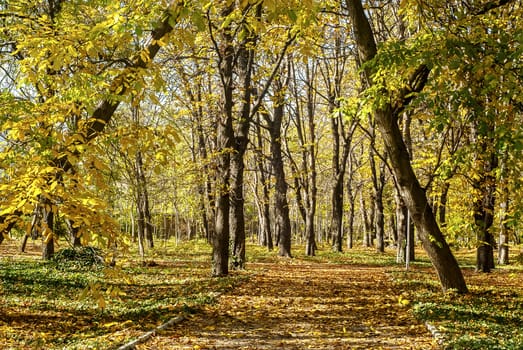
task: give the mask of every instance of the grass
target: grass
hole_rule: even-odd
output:
[[[417,258],[408,271],[396,264],[394,251],[390,248],[383,254],[377,254],[373,248],[358,247],[343,253],[332,252],[329,246],[320,246],[315,257],[306,257],[302,246],[293,246],[294,259],[282,259],[277,256],[277,251],[269,252],[264,248],[253,245],[248,245],[247,272],[233,272],[227,278],[210,278],[210,246],[202,240],[180,243],[157,241],[158,245],[148,256],[148,264],[144,265],[130,252],[126,259],[120,258],[116,269],[92,264],[68,264],[64,262],[42,262],[38,253],[19,255],[14,241],[3,243],[0,248],[0,343],[7,349],[84,349],[113,348],[155,327],[178,314],[190,314],[215,301],[216,294],[236,288],[249,277],[249,263],[277,262],[295,264],[301,261],[332,264],[346,264],[384,267],[395,281],[400,295],[411,302],[409,306],[417,317],[434,325],[446,335],[445,347],[451,349],[523,349],[523,332],[520,325],[523,315],[523,266],[511,265],[494,270],[492,274],[480,274],[473,271],[474,251],[461,250],[455,253],[462,265],[471,292],[465,296],[452,293],[443,294],[429,261],[421,251],[417,251]]]
[[[216,294],[235,287],[247,277],[243,273],[234,273],[228,278],[210,278],[210,268],[209,264],[210,246],[200,241],[183,243],[177,246],[171,243],[157,249],[150,259],[155,261],[155,266],[144,266],[137,260],[125,260],[119,268],[89,267],[74,264],[43,262],[35,257],[12,256],[0,259],[0,304],[0,338],[3,348],[20,349],[84,349],[111,348],[157,326],[180,313],[187,314],[193,313],[206,304],[214,302]],[[1,249],[17,248],[4,245]]]
[[[455,254],[462,267],[470,292],[464,296],[451,291],[443,294],[431,268],[416,267],[408,271],[395,269],[390,272],[396,281],[399,289],[407,291],[408,297],[413,301],[412,310],[418,318],[434,326],[443,336],[443,348],[448,349],[523,349],[523,330],[522,326],[523,314],[523,267],[518,264],[498,267],[489,274],[474,272],[474,250],[461,250]]]
[[[334,252],[330,246],[326,244],[323,245],[319,244],[316,252],[316,256],[310,257],[305,255],[305,246],[301,245],[293,245],[292,250],[294,260],[301,260],[321,263],[362,265],[371,266],[396,266],[395,258],[395,254],[392,250],[388,249],[385,253],[381,254],[376,253],[376,249],[371,247],[365,247],[357,246],[350,250],[345,249],[344,253]],[[275,262],[281,259],[277,255],[277,246],[273,252],[268,252],[266,248],[254,245],[249,247],[248,252],[248,260],[260,262]]]

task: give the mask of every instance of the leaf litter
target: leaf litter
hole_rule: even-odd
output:
[[[386,268],[357,265],[337,265],[295,260],[291,263],[283,259],[278,262],[249,264],[249,270],[252,275],[249,280],[221,296],[217,303],[205,306],[199,313],[190,316],[187,320],[160,333],[145,343],[138,345],[137,349],[345,349],[437,349],[438,345],[425,326],[411,314],[408,302],[387,275]]]

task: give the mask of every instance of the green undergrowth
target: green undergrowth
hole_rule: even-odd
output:
[[[372,247],[366,247],[356,246],[351,249],[344,248],[343,252],[335,252],[329,244],[319,244],[314,257],[305,255],[305,246],[302,244],[296,244],[292,246],[293,261],[297,262],[304,261],[314,263],[343,264],[355,265],[378,266],[397,266],[396,259],[396,252],[394,248],[390,247],[386,248],[384,253],[377,253],[376,249]],[[248,262],[276,262],[289,258],[283,258],[278,256],[278,247],[275,247],[273,251],[268,251],[267,248],[255,245],[249,245],[248,250]],[[427,266],[430,264],[426,260],[411,262],[415,265],[422,265]]]
[[[210,247],[201,241],[166,245],[157,249],[147,257],[147,265],[136,258],[119,259],[115,267],[100,265],[100,251],[88,249],[58,252],[52,261],[44,262],[35,258],[0,258],[0,342],[5,349],[87,349],[112,348],[159,325],[180,314],[191,314],[207,304],[215,303],[217,295],[233,288],[248,278],[246,273],[235,272],[225,278],[210,278]]]
[[[446,336],[445,347],[449,349],[523,349],[523,332],[520,327],[523,316],[523,267],[517,265],[496,269],[492,274],[477,274],[473,272],[474,252],[464,250],[456,253],[464,269],[470,290],[470,294],[442,293],[434,271],[425,254],[419,249],[416,253],[416,261],[411,262],[408,271],[396,262],[395,250],[389,247],[382,253],[376,253],[374,248],[355,247],[341,253],[333,252],[329,245],[319,245],[315,257],[306,257],[304,245],[293,244],[293,259],[279,257],[277,248],[271,251],[253,244],[248,244],[246,271],[232,271],[229,277],[213,279],[210,275],[211,246],[203,240],[194,240],[187,242],[157,241],[154,250],[148,250],[145,258],[141,260],[135,250],[119,253],[114,267],[108,266],[102,251],[90,248],[61,250],[51,262],[43,262],[36,256],[9,255],[5,244],[0,247],[5,255],[0,261],[0,343],[5,349],[84,349],[115,348],[178,315],[195,313],[206,305],[215,303],[217,294],[232,290],[248,279],[256,264],[271,263],[296,264],[339,264],[384,267],[397,284],[398,294],[419,319],[429,322]]]
[[[462,266],[470,293],[461,295],[452,291],[443,294],[432,268],[413,268],[408,271],[396,268],[391,272],[394,279],[405,297],[412,301],[411,305],[413,313],[421,320],[435,327],[441,338],[444,349],[459,349],[463,350],[484,349],[523,349],[523,268],[517,264],[496,268],[490,273],[476,273],[472,267],[474,259],[474,251],[456,253]]]

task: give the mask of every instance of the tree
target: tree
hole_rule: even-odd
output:
[[[423,88],[430,72],[426,66],[420,65],[409,77],[408,84],[398,98],[396,106],[386,101],[382,101],[373,110],[374,117],[381,132],[385,146],[390,158],[392,168],[403,197],[413,219],[424,247],[438,274],[443,290],[454,289],[460,292],[467,292],[466,284],[459,266],[443,236],[438,226],[425,194],[418,181],[410,163],[408,153],[397,122],[399,112],[404,109],[413,93],[418,92]],[[378,54],[373,34],[362,5],[359,0],[347,0],[354,38],[358,47],[358,53],[364,68],[365,78],[370,87],[376,87],[376,82],[373,70],[369,63]],[[380,88],[380,95],[388,93]]]
[[[305,63],[304,68],[293,63],[290,67],[290,76],[292,83],[292,96],[295,101],[292,114],[291,119],[296,129],[300,159],[298,163],[289,155],[291,166],[294,170],[295,181],[297,182],[296,191],[299,191],[300,207],[305,225],[305,230],[304,235],[306,243],[306,254],[309,256],[314,256],[317,248],[315,239],[316,233],[315,219],[317,202],[317,169],[316,165],[317,151],[317,132],[316,128],[317,120],[317,78],[318,64],[316,60],[310,59]],[[305,91],[304,96],[299,92]]]
[[[514,69],[520,66],[519,49],[513,45],[513,38],[518,37],[521,29],[514,25],[510,18],[522,10],[518,1],[506,1],[439,4],[429,2],[415,7],[421,14],[432,13],[425,24],[437,28],[431,45],[438,41],[439,53],[426,47],[430,55],[425,55],[427,62],[435,67],[435,73],[429,90],[432,97],[431,109],[435,116],[435,123],[441,131],[458,118],[448,116],[453,114],[462,117],[469,143],[450,153],[456,154],[456,161],[461,158],[460,170],[471,188],[472,217],[467,222],[472,222],[476,236],[477,250],[477,270],[487,272],[494,266],[494,236],[493,232],[494,212],[499,174],[499,154],[508,149],[512,149],[514,139],[506,134],[506,130],[512,130],[511,135],[519,135],[518,128],[513,125],[514,120],[513,107],[520,99],[520,93],[514,89],[520,78]],[[441,203],[446,203],[448,184],[443,189]],[[463,162],[463,158],[469,160],[470,166]],[[443,216],[446,220],[446,211],[440,211]],[[436,98],[436,92],[445,92]],[[458,123],[455,130],[462,129]],[[456,170],[451,168],[450,174]]]
[[[332,196],[331,200],[332,206],[332,217],[331,230],[333,250],[341,252],[342,250],[344,232],[343,225],[345,175],[352,145],[352,138],[358,124],[358,119],[351,116],[349,120],[341,107],[343,99],[348,102],[349,98],[345,95],[351,92],[348,86],[347,78],[352,76],[349,71],[348,59],[350,58],[347,35],[343,29],[343,17],[338,15],[333,18],[329,16],[324,17],[323,42],[321,53],[318,57],[318,68],[324,87],[325,92],[316,87],[316,92],[328,105],[328,112],[330,116],[330,125],[332,136]],[[351,215],[349,221],[354,219]],[[341,8],[335,10],[341,11]]]
[[[216,230],[213,242],[213,274],[219,276],[228,274],[228,268],[222,266],[228,262],[228,240],[232,230],[234,261],[235,267],[243,268],[245,261],[245,233],[243,183],[244,169],[244,156],[247,149],[249,131],[252,119],[257,112],[276,74],[288,48],[295,38],[296,34],[290,34],[290,29],[284,26],[285,39],[274,65],[267,78],[256,91],[252,81],[254,65],[254,56],[257,38],[263,35],[254,29],[265,19],[261,16],[264,10],[261,4],[255,5],[247,3],[238,5],[231,3],[221,9],[209,7],[206,13],[210,37],[218,60],[218,70],[222,87],[222,106],[218,124],[218,150],[220,157],[217,166],[218,171],[217,178],[219,185],[217,185]],[[211,15],[213,11],[220,11],[220,19],[223,23],[216,33]],[[240,105],[238,109],[234,108],[235,103]],[[280,11],[277,7],[270,11]],[[235,92],[236,87],[241,91]]]
[[[256,125],[256,141],[257,147],[255,150],[255,162],[257,169],[254,175],[255,177],[255,199],[258,211],[259,231],[259,242],[270,251],[272,251],[274,247],[271,223],[272,221],[270,213],[270,181],[271,167],[267,159],[266,153],[264,149],[266,143],[263,138],[261,123],[260,117],[261,113],[257,113],[258,118]],[[261,187],[261,199],[258,193],[258,187]]]
[[[126,6],[104,7],[94,1],[81,5],[82,17],[74,5],[58,1],[50,1],[45,4],[32,5],[24,2],[9,7],[2,15],[8,25],[2,31],[3,38],[10,42],[17,59],[19,80],[23,88],[2,94],[2,108],[9,112],[3,127],[11,131],[6,136],[6,143],[25,145],[23,149],[15,149],[17,161],[27,158],[33,163],[20,169],[22,173],[34,175],[22,179],[12,176],[3,184],[4,190],[10,189],[12,196],[3,202],[2,218],[7,225],[33,212],[33,207],[40,204],[45,213],[43,227],[46,231],[44,254],[47,259],[53,253],[53,222],[58,214],[71,221],[85,235],[99,224],[106,227],[113,222],[104,212],[102,202],[90,191],[90,181],[100,178],[96,171],[102,166],[96,158],[96,149],[91,143],[104,129],[111,119],[116,109],[124,100],[127,93],[143,82],[145,71],[161,47],[164,36],[173,29],[172,25],[179,15],[182,6],[172,3],[165,8],[149,7],[150,15],[161,19],[151,33],[149,41],[143,40],[143,47],[139,46],[135,52],[130,52],[125,44],[132,40],[134,35],[140,36],[143,31],[130,31],[119,15],[129,10]],[[135,23],[137,28],[141,28],[149,19],[137,11],[129,20]],[[122,46],[108,47],[106,43],[122,43]],[[85,94],[85,88],[89,84],[93,94]],[[114,226],[105,230],[108,235],[114,233]],[[78,46],[84,48],[77,54],[73,54]],[[3,162],[11,162],[14,152]],[[97,22],[97,26],[87,25],[93,21]]]
[[[285,111],[283,84],[277,78],[274,82],[275,86],[275,102],[271,119],[266,113],[266,122],[269,127],[270,139],[271,161],[275,182],[274,204],[275,226],[275,234],[279,251],[279,255],[285,257],[292,257],[291,248],[291,229],[289,213],[289,206],[287,198],[287,190],[288,186],[286,181],[283,158],[282,143],[282,123]]]

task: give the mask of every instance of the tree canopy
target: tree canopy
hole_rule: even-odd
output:
[[[45,258],[53,254],[52,242],[65,232],[84,245],[93,242],[107,248],[124,245],[137,237],[144,257],[156,238],[205,236],[213,246],[213,275],[227,275],[229,264],[242,268],[245,261],[245,240],[250,236],[271,248],[273,238],[282,256],[291,256],[291,242],[307,242],[307,254],[314,255],[317,242],[328,240],[338,252],[357,239],[382,251],[387,243],[403,250],[410,215],[417,234],[439,273],[443,289],[467,290],[450,248],[457,245],[478,247],[478,270],[487,271],[494,265],[495,234],[500,233],[499,251],[520,242],[521,201],[519,197],[522,142],[522,6],[519,0],[431,1],[314,0],[302,1],[248,0],[208,1],[78,0],[0,1],[0,220],[2,231],[43,237]]]

